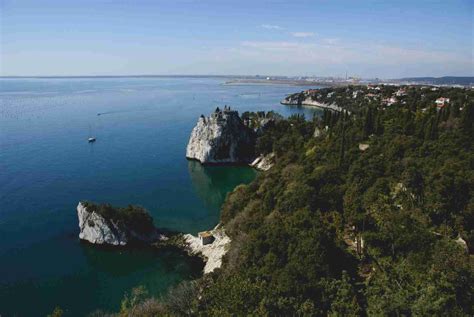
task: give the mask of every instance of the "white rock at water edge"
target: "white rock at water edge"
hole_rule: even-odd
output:
[[[201,116],[198,121],[192,132],[187,146],[186,153],[186,158],[197,160],[204,164],[209,163],[250,163],[254,157],[255,133],[249,128],[245,126],[237,111],[233,111],[226,107],[223,111],[218,108],[208,117]]]
[[[107,220],[97,213],[93,211],[89,212],[83,204],[79,203],[77,207],[77,211],[79,222],[80,233],[79,234],[79,238],[94,244],[105,244],[117,246],[125,246],[128,242],[126,233],[120,229],[117,225],[112,222]]]
[[[80,229],[79,238],[94,244],[120,246],[124,246],[133,240],[144,243],[151,243],[160,240],[166,240],[167,238],[154,229],[149,232],[138,232],[129,228],[123,224],[117,222],[112,219],[106,219],[102,216],[93,210],[89,210],[80,202],[77,207],[77,211]]]
[[[202,245],[200,238],[197,237],[190,234],[183,235],[188,253],[192,255],[201,255],[205,260],[204,275],[213,272],[216,268],[220,268],[222,264],[222,260],[223,256],[227,253],[231,240],[226,234],[224,228],[217,225],[211,232],[215,240],[211,244]]]

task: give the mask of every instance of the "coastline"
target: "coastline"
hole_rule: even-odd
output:
[[[194,262],[196,258],[203,262],[200,277],[213,272],[216,269],[221,267],[222,263],[222,259],[229,249],[229,245],[231,241],[230,237],[225,233],[225,229],[220,222],[214,227],[214,228],[205,232],[212,234],[212,242],[204,244],[202,243],[201,238],[190,233],[173,233],[167,236],[166,238],[151,244],[144,244],[157,250],[174,249],[185,254]]]
[[[335,111],[341,112],[344,109],[334,104],[330,104],[322,103],[315,101],[306,101],[306,100],[298,104],[297,104],[290,102],[285,102],[283,101],[279,102],[283,105],[294,106],[300,106],[315,107],[323,109],[329,109]]]
[[[320,82],[316,81],[296,80],[288,80],[256,79],[237,79],[233,80],[230,80],[223,83],[223,85],[277,85],[300,86],[308,86],[329,87],[343,86],[347,84],[334,83]]]
[[[190,234],[183,234],[182,237],[184,240],[184,248],[190,256],[198,256],[202,258],[204,263],[203,274],[208,274],[221,267],[223,257],[228,251],[231,240],[219,222],[210,232],[214,238],[214,242],[204,245],[202,244],[200,238]]]
[[[224,168],[189,168],[189,163],[170,168],[169,162],[181,160],[181,152],[168,150],[178,141],[185,143],[190,136],[180,132],[190,128],[186,116],[175,111],[178,102],[168,102],[165,96],[151,97],[155,88],[168,85],[165,81],[148,79],[153,85],[136,81],[104,81],[101,89],[80,94],[74,93],[95,86],[95,80],[84,80],[84,84],[72,79],[53,82],[59,95],[39,97],[47,105],[42,116],[36,123],[41,129],[24,140],[24,145],[38,154],[33,156],[18,152],[19,160],[10,162],[11,155],[6,156],[7,162],[13,166],[19,162],[31,168],[47,160],[54,160],[55,164],[44,164],[45,174],[32,173],[31,177],[19,180],[21,188],[16,188],[15,183],[6,184],[5,191],[11,200],[2,211],[16,217],[31,217],[31,232],[19,231],[5,237],[4,246],[0,251],[8,252],[17,243],[23,243],[26,247],[11,255],[4,263],[5,272],[16,272],[16,263],[36,257],[39,248],[43,248],[44,264],[51,268],[51,274],[47,276],[40,266],[31,266],[28,271],[9,274],[2,285],[9,281],[7,288],[11,294],[30,291],[31,286],[22,284],[23,277],[30,273],[41,278],[36,287],[43,294],[41,298],[30,299],[37,312],[32,313],[30,307],[22,307],[12,295],[4,293],[0,298],[4,314],[45,315],[56,305],[84,315],[96,308],[114,310],[122,298],[123,293],[143,281],[157,281],[152,291],[164,292],[171,284],[171,279],[186,280],[188,259],[180,253],[171,252],[169,257],[165,246],[163,255],[147,247],[132,245],[125,247],[91,246],[76,239],[77,235],[75,209],[78,197],[112,202],[120,207],[136,201],[158,215],[157,224],[159,228],[197,235],[197,231],[213,228],[219,220],[220,211],[216,211],[227,191],[234,188],[234,184],[246,182],[253,177],[254,168],[248,168],[246,163]],[[136,99],[142,100],[145,108],[150,109],[162,101],[163,113],[149,112],[150,116],[131,115],[127,125],[123,124],[123,116],[97,116],[98,112],[116,111],[107,98],[123,98],[123,110],[136,110]],[[233,90],[231,86],[219,86],[224,80],[205,80],[203,86],[203,94],[193,108],[197,115],[208,110],[210,104],[220,98],[220,89]],[[13,107],[37,109],[33,99],[24,102],[20,94],[12,94],[12,106],[4,120],[18,124],[17,128],[27,127],[28,118],[36,118],[28,111],[13,112]],[[283,111],[278,103],[285,93],[276,97],[271,86],[255,85],[237,89],[243,93],[260,94],[259,103],[268,110]],[[61,278],[64,267],[58,254],[68,254],[69,259],[77,259],[78,264],[66,268],[81,278],[80,283],[68,280],[61,284],[49,283],[51,279]],[[54,118],[59,115],[75,117],[78,122],[55,137],[55,147],[45,147],[43,141],[50,140],[49,129],[62,129],[62,123]],[[82,292],[95,288],[105,295],[102,299],[90,296],[81,303],[68,303],[67,291],[71,286]],[[104,284],[96,285],[93,278],[99,268],[105,271],[121,270],[122,278],[118,279],[107,273],[104,277]],[[102,142],[89,145],[81,136],[90,124]],[[149,119],[177,121],[162,134],[156,134],[156,121]],[[50,84],[46,81],[25,81],[25,90],[30,90],[34,96],[37,89]],[[61,233],[69,228],[62,225],[74,222],[73,239],[63,239]],[[32,192],[26,180],[50,184]],[[8,92],[23,87],[23,80],[3,86]],[[231,92],[229,103],[237,104],[242,98]],[[84,108],[73,106],[83,98],[91,100]],[[53,201],[44,198],[52,191],[61,192]],[[180,90],[189,89],[189,81],[178,81]],[[119,90],[125,87],[134,89],[138,86],[145,88],[124,93]],[[293,108],[286,113],[304,113],[301,109]],[[14,154],[14,148],[7,147],[4,154]],[[51,217],[46,217],[48,210],[59,210]],[[15,169],[6,171],[6,177],[13,177]],[[169,271],[161,270],[170,262],[173,266]],[[155,270],[141,270],[140,265],[146,265]],[[282,91],[289,93],[295,89],[281,87]],[[65,107],[53,108],[56,103],[63,103]],[[170,180],[166,187],[159,180]],[[102,163],[106,160],[108,164],[105,172]],[[130,151],[120,159],[115,159],[126,151]],[[14,222],[3,222],[5,228]],[[64,172],[74,177],[63,178]],[[100,181],[91,181],[96,176],[100,176]],[[130,152],[131,139],[135,149]],[[203,266],[197,272],[201,277]],[[193,101],[190,93],[186,100]],[[47,241],[49,235],[56,238]],[[104,190],[104,181],[109,185]],[[73,145],[74,151],[67,151]]]

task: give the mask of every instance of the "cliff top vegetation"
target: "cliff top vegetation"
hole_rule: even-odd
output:
[[[81,201],[82,205],[90,212],[95,212],[103,217],[104,219],[112,221],[129,229],[138,232],[144,232],[142,233],[152,232],[155,228],[153,224],[153,219],[150,215],[147,210],[139,206],[129,205],[126,207],[115,207],[109,204],[99,204],[87,201]]]

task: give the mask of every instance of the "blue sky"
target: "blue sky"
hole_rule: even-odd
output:
[[[473,75],[473,0],[425,1],[328,1],[289,1],[163,0],[147,1],[57,0],[0,0],[0,75],[120,75],[143,74],[249,74],[343,76],[347,73],[354,76],[390,78],[410,76]]]

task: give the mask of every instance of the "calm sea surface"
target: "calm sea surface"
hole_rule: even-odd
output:
[[[76,208],[79,199],[110,203],[117,205],[138,204],[150,210],[157,226],[193,233],[213,227],[219,220],[219,209],[227,193],[239,184],[251,182],[257,173],[248,167],[205,167],[185,159],[185,149],[190,133],[200,114],[208,114],[218,106],[229,105],[240,111],[274,110],[286,116],[295,113],[304,113],[309,118],[319,110],[282,106],[278,103],[286,94],[300,91],[309,87],[265,85],[223,85],[224,79],[208,78],[109,78],[86,79],[71,78],[67,79],[0,79],[0,316],[44,316],[60,305],[71,316],[82,316],[98,308],[117,311],[124,293],[137,285],[145,285],[152,294],[161,294],[169,287],[183,280],[197,277],[201,268],[177,253],[152,251],[148,249],[123,250],[98,248],[79,242]],[[98,138],[94,145],[87,142],[90,133]]]

